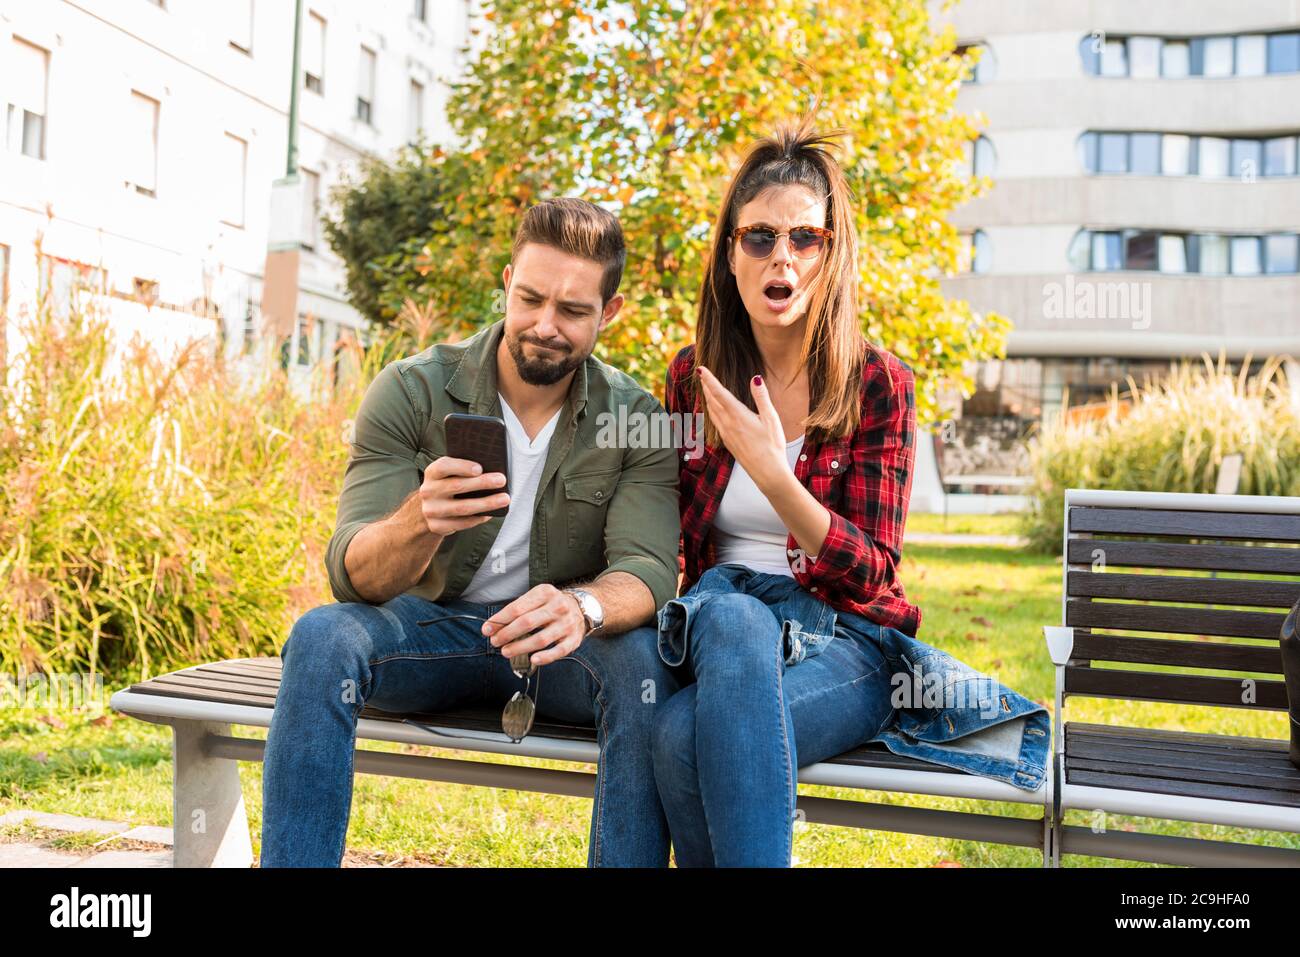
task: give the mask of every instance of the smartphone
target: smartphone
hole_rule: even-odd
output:
[[[499,472],[506,476],[506,486],[483,489],[456,494],[455,498],[472,498],[494,495],[509,490],[508,441],[505,423],[501,417],[449,412],[443,420],[447,456],[476,462],[482,467],[483,473]],[[493,511],[480,513],[493,516],[506,516],[509,505]]]

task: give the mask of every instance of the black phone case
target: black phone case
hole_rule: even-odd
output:
[[[455,498],[469,498],[489,496],[508,490],[509,475],[508,466],[508,440],[504,421],[500,417],[475,415],[464,413],[448,413],[443,420],[447,456],[477,462],[483,467],[483,473],[499,472],[507,477],[507,483],[505,487],[459,493]],[[509,512],[507,506],[490,512],[480,513],[494,516],[504,516]]]

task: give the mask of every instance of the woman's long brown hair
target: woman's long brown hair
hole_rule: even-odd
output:
[[[762,361],[734,275],[728,266],[727,245],[742,207],[768,188],[795,185],[804,186],[827,204],[826,227],[834,230],[834,238],[823,258],[812,288],[799,363],[808,370],[810,402],[804,429],[812,443],[849,436],[857,427],[860,414],[860,387],[863,365],[872,349],[859,326],[857,232],[851,209],[852,196],[842,170],[830,151],[843,130],[817,132],[809,115],[794,123],[783,125],[751,147],[729,185],[715,227],[697,311],[695,363],[707,367],[730,392],[755,411],[749,381],[762,368]],[[706,409],[704,419],[706,444],[714,448],[722,443]]]

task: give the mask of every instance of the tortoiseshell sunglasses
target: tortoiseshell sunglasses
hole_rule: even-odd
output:
[[[796,257],[807,260],[814,259],[833,241],[834,232],[830,229],[808,225],[795,227],[787,231],[779,232],[767,226],[752,225],[736,228],[733,232],[733,237],[748,256],[759,260],[768,258],[772,253],[780,236],[788,236],[791,249]]]

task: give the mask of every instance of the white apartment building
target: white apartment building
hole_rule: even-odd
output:
[[[991,176],[992,190],[954,213],[953,222],[972,238],[969,271],[944,282],[946,295],[968,300],[975,310],[1001,312],[1013,321],[1006,361],[980,364],[975,395],[958,402],[941,453],[945,478],[963,472],[990,478],[950,485],[950,491],[1013,492],[1026,467],[1021,437],[1068,406],[1100,401],[1113,383],[1162,373],[1172,360],[1224,353],[1235,363],[1278,355],[1300,356],[1300,7],[1298,0],[1087,0],[962,0],[947,14],[961,45],[982,47],[980,63],[959,94],[958,109],[988,121],[967,159],[976,174]],[[912,508],[926,511],[943,509],[934,445],[920,442]],[[1014,496],[949,494],[952,511],[978,511],[1014,504]]]
[[[127,333],[138,329],[160,345],[201,334],[222,336],[229,356],[245,355],[261,332],[260,306],[271,219],[271,184],[286,173],[295,0],[0,0],[0,314],[14,315],[43,288],[60,298],[76,285],[112,314],[114,325]],[[298,149],[303,203],[297,325],[287,355],[297,380],[332,351],[341,332],[361,328],[363,318],[346,302],[343,267],[322,236],[319,204],[343,173],[368,154],[385,154],[420,134],[442,143],[450,138],[444,114],[449,81],[465,66],[471,19],[471,0],[303,0]]]

